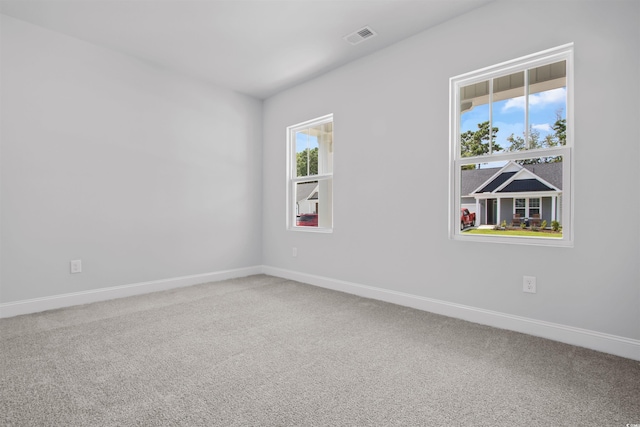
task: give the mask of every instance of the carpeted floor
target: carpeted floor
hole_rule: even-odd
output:
[[[377,426],[624,426],[628,423],[640,423],[640,362],[572,346],[263,275],[237,279],[0,320],[0,425],[15,426]]]

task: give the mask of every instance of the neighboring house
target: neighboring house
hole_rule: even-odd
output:
[[[318,213],[318,197],[319,185],[317,181],[311,182],[299,183],[296,187],[296,214],[313,213]]]
[[[503,220],[510,224],[513,220],[514,215],[518,214],[521,218],[531,218],[535,213],[550,225],[553,220],[560,221],[562,208],[562,163],[545,163],[529,165],[520,165],[512,161],[501,168],[462,170],[461,177],[461,207],[476,213],[477,224],[500,224]]]

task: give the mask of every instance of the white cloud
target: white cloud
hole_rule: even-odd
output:
[[[529,107],[545,107],[554,104],[564,103],[566,99],[566,88],[558,88],[551,90],[542,92],[535,94],[531,94],[529,97]],[[507,100],[501,111],[505,112],[511,109],[524,109],[525,100],[523,96]]]
[[[506,101],[506,102],[502,109],[502,112],[505,112],[511,109],[520,109],[524,110],[524,102],[525,100],[523,96],[520,97],[512,98]]]
[[[545,124],[532,124],[531,127],[536,130],[546,132],[551,132],[552,130],[551,126],[547,123],[543,123]]]
[[[530,106],[539,106],[543,107],[550,104],[564,103],[566,99],[566,88],[559,88],[555,89],[530,95],[529,100]]]

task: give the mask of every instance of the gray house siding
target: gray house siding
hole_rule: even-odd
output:
[[[513,201],[512,197],[507,199],[502,199],[501,203],[500,220],[500,224],[504,220],[506,221],[507,225],[511,224],[513,217]]]

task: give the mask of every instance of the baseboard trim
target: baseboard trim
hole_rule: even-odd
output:
[[[640,361],[640,340],[632,339],[580,328],[522,317],[460,304],[335,279],[268,266],[253,266],[242,268],[110,287],[100,289],[4,303],[0,303],[0,318],[3,318],[90,303],[160,291],[258,274],[266,274],[325,288],[383,301],[490,326],[528,334]]]
[[[528,318],[424,297],[370,286],[268,266],[263,266],[262,273],[343,292],[409,307],[503,329],[524,333],[602,352],[640,361],[640,340],[632,339],[585,329]]]
[[[262,273],[262,265],[194,275],[123,285],[80,292],[64,294],[0,304],[0,318],[3,318],[84,304],[131,296],[176,288],[246,276]]]

